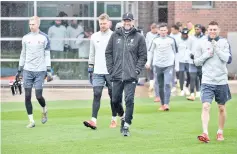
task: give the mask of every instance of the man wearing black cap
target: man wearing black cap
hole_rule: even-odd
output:
[[[200,86],[202,75],[202,70],[201,72],[202,67],[200,65],[199,67],[195,66],[193,60],[189,65],[190,79],[190,89],[191,95],[186,98],[189,100],[194,101],[196,97],[200,97]],[[194,55],[197,49],[197,46],[200,45],[201,39],[202,41],[205,37],[206,38],[202,32],[202,25],[200,24],[196,24],[195,27],[195,33],[192,37],[191,35],[191,42],[192,44],[190,57],[192,60],[194,59]],[[196,92],[194,95],[194,90],[196,86]]]
[[[115,31],[112,35],[107,46],[106,53],[106,63],[108,71],[111,76],[112,80],[112,101],[116,110],[118,114],[121,118],[121,128],[120,130],[124,137],[130,135],[129,131],[129,127],[132,123],[134,106],[134,97],[136,86],[138,80],[138,76],[144,67],[147,60],[147,51],[145,39],[137,30],[134,26],[134,21],[132,13],[125,13],[122,18],[122,22],[123,26]],[[122,96],[123,90],[125,94],[126,113],[125,114],[120,100]]]
[[[189,30],[187,28],[183,28],[183,30],[181,32],[181,39],[178,44],[179,58],[179,75],[180,87],[181,91],[180,96],[189,95],[190,95],[189,88],[188,90],[190,80],[189,71],[189,65],[192,61],[190,57],[191,49],[191,41],[188,34],[189,34]],[[187,80],[185,88],[184,87],[184,83],[185,79],[184,72],[188,73],[187,74]]]

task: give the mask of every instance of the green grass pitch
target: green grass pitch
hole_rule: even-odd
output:
[[[37,102],[33,102],[34,116],[36,123],[36,127],[32,129],[28,129],[25,127],[28,123],[28,119],[23,102],[14,103],[10,102],[1,103],[1,142],[2,154],[81,154],[154,154],[222,154],[237,154],[237,95],[233,95],[232,100],[227,103],[227,119],[224,132],[225,142],[219,142],[215,140],[216,132],[218,128],[218,109],[216,103],[213,102],[211,108],[211,116],[209,126],[209,135],[211,140],[209,144],[201,143],[197,140],[197,136],[202,132],[201,127],[201,104],[199,100],[192,102],[186,100],[182,97],[172,97],[171,102],[171,111],[167,112],[163,112],[157,111],[158,107],[158,103],[153,103],[152,99],[146,98],[140,99],[136,98],[135,103],[135,107],[133,123],[130,129],[131,133],[131,137],[123,137],[119,131],[119,127],[114,129],[109,128],[109,124],[111,119],[111,112],[108,100],[102,100],[99,114],[97,122],[98,130],[91,130],[83,126],[82,122],[91,118],[91,100],[83,101],[54,101],[48,102],[49,120],[45,125],[41,124],[41,108]]]

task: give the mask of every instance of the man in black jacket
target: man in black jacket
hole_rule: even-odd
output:
[[[108,71],[111,76],[112,82],[112,101],[114,105],[118,114],[121,118],[121,127],[120,132],[125,136],[130,136],[129,130],[129,126],[132,124],[134,105],[134,96],[135,92],[136,84],[138,80],[138,76],[144,67],[147,60],[147,51],[145,39],[137,30],[134,26],[134,21],[132,13],[127,13],[123,15],[123,26],[115,31],[112,35],[107,46],[106,53],[106,63]],[[121,98],[124,89],[125,95],[126,112],[125,115],[121,102]]]

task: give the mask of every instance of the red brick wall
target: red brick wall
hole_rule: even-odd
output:
[[[192,6],[192,2],[190,1],[177,1],[175,2],[169,2],[168,7],[169,15],[168,20],[170,26],[170,23],[175,23],[179,21],[184,23],[190,20],[193,24],[197,24],[198,23],[207,26],[209,22],[213,20],[218,22],[221,29],[221,35],[226,37],[228,31],[229,32],[237,31],[237,1],[215,1],[214,4],[214,8],[210,9],[193,9]]]
[[[170,2],[172,1],[168,2],[168,25],[171,26],[174,24],[175,24],[175,2]]]

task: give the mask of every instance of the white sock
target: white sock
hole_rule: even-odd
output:
[[[125,122],[124,127],[129,127],[130,125],[129,124]]]
[[[208,135],[208,130],[205,130],[202,132]]]
[[[112,121],[117,121],[116,115],[114,118],[112,115]]]
[[[219,134],[223,134],[223,130],[219,129],[218,129],[217,133]]]
[[[33,116],[33,114],[29,115],[28,116],[28,117],[30,121],[30,122],[34,123]]]
[[[150,83],[149,88],[152,89],[153,89],[154,85],[154,80],[150,80]]]
[[[93,117],[91,119],[95,124],[97,119]]]
[[[47,112],[47,107],[45,106],[46,107],[42,107],[42,112],[45,113]]]
[[[189,93],[190,92],[188,87],[187,87],[183,90],[185,90],[185,92]]]

